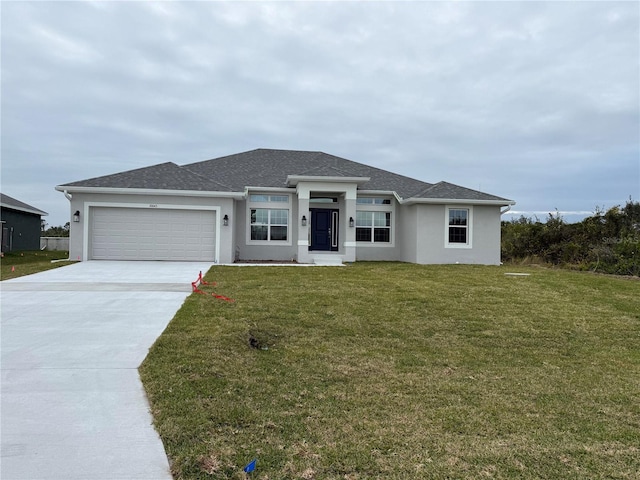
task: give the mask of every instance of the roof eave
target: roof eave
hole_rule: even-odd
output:
[[[175,196],[200,197],[219,197],[241,199],[244,197],[244,192],[212,191],[188,190],[155,189],[133,188],[99,187],[88,187],[78,186],[60,185],[55,187],[55,190],[65,193],[79,193],[118,194],[147,195]]]
[[[8,204],[3,202],[0,202],[0,207],[20,212],[33,214],[41,216],[47,216],[48,214],[49,213],[36,209],[31,209]]]
[[[358,195],[363,195],[386,196],[392,196],[399,202],[397,203],[402,203],[403,199],[396,191],[390,190],[381,190],[369,189],[367,190],[358,190]]]
[[[257,191],[274,192],[289,193],[293,191],[293,187],[279,187],[259,186],[246,186],[244,190],[246,193],[250,191]]]
[[[515,201],[506,199],[486,200],[462,199],[450,199],[428,198],[420,198],[410,197],[410,198],[398,200],[402,205],[423,204],[440,204],[463,205],[475,205],[498,206],[511,206],[516,204]]]
[[[396,191],[388,190],[367,189],[365,190],[358,190],[358,193],[364,195],[384,195],[388,196],[397,195]]]

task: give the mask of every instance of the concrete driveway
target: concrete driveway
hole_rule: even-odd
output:
[[[205,273],[211,265],[199,262],[92,262],[81,263],[0,283],[1,317],[1,453],[0,476],[2,480],[68,479],[153,480],[171,479],[168,462],[161,442],[153,427],[147,401],[137,370],[155,339],[159,336],[191,291],[190,283],[196,279],[199,271]]]

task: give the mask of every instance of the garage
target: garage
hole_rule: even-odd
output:
[[[89,246],[90,258],[96,260],[159,260],[182,261],[215,261],[215,244],[216,212],[211,210],[198,210],[142,208],[100,207],[92,207],[90,213],[90,223]]]

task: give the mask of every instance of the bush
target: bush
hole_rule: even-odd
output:
[[[560,215],[550,215],[545,223],[522,216],[509,222],[502,222],[502,261],[522,263],[528,259],[535,258],[553,265],[569,266],[607,273],[640,276],[640,203],[629,200],[624,207],[616,206],[604,212],[597,209],[593,216],[586,218],[581,223],[567,224]]]

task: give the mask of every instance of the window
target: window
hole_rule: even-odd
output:
[[[471,247],[470,222],[471,210],[468,208],[449,208],[448,211],[446,237],[446,245],[450,247]]]
[[[264,209],[256,208],[251,210],[251,240],[286,241],[288,232],[288,210],[280,209]]]
[[[289,203],[289,195],[250,194],[249,199],[250,227],[249,240],[254,241],[264,241],[287,242],[289,239],[288,233],[289,217],[289,210],[284,204]]]
[[[357,197],[356,202],[357,207],[356,214],[356,240],[362,247],[368,244],[372,246],[377,244],[381,246],[385,245],[392,246],[392,227],[391,218],[394,211],[393,203],[390,198],[378,197]]]
[[[337,203],[337,201],[338,201],[336,197],[313,197],[308,201],[311,203]]]
[[[251,194],[250,197],[250,202],[254,202],[258,203],[265,202],[288,203],[289,199],[288,195],[275,195],[255,194]]]
[[[356,204],[361,205],[389,205],[391,204],[391,200],[389,199],[374,197],[360,197],[356,199]]]
[[[391,212],[367,211],[356,211],[356,242],[363,242],[377,243],[382,242],[389,243],[391,240]]]

